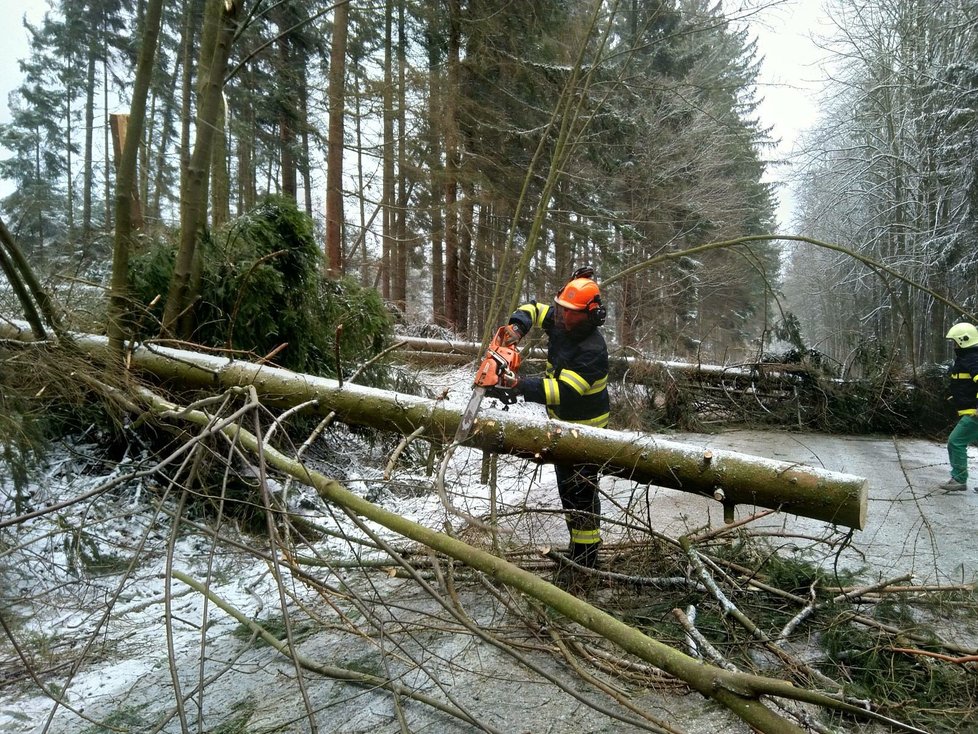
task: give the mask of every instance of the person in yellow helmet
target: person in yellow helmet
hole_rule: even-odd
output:
[[[607,387],[608,365],[608,348],[599,328],[605,322],[606,314],[592,268],[584,267],[576,271],[570,280],[557,294],[552,304],[533,301],[522,305],[510,316],[509,323],[513,340],[518,341],[534,327],[542,328],[549,337],[547,367],[544,376],[520,378],[506,387],[522,395],[526,401],[545,404],[549,417],[584,425],[603,428],[607,426],[610,414],[610,402]],[[593,569],[598,564],[598,550],[601,543],[598,466],[585,463],[554,463],[558,489],[570,535],[569,555],[572,561]]]
[[[955,359],[950,371],[950,379],[948,399],[956,410],[959,418],[948,439],[947,448],[951,468],[949,480],[939,486],[946,492],[959,492],[967,489],[968,471],[968,445],[978,442],[978,328],[970,323],[962,322],[951,327],[945,338],[952,342],[955,350]]]

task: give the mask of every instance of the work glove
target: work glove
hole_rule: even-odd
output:
[[[517,402],[517,390],[512,387],[504,387],[498,385],[486,388],[486,396],[500,400],[505,405],[510,405]]]

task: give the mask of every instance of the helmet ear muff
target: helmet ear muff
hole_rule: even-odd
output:
[[[605,323],[607,316],[607,309],[601,303],[601,299],[600,295],[595,295],[588,304],[587,309],[589,319],[594,326],[600,326]]]
[[[594,326],[601,326],[607,318],[607,310],[602,304],[599,290],[594,278],[594,269],[589,266],[584,266],[575,271],[571,280],[555,295],[554,300],[556,304],[564,308],[579,312],[583,311],[587,316],[588,323]],[[589,299],[587,294],[591,294]]]

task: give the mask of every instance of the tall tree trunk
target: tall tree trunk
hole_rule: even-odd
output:
[[[85,137],[83,153],[82,229],[81,234],[83,256],[87,258],[89,254],[89,247],[93,236],[92,217],[92,194],[94,187],[93,161],[94,137],[94,105],[96,78],[96,63],[94,43],[89,46],[86,75],[85,128]]]
[[[299,131],[301,155],[299,166],[304,194],[304,207],[306,216],[313,217],[313,191],[312,187],[310,134],[311,126],[309,120],[309,85],[305,73],[301,73],[298,81],[299,91]],[[300,68],[305,69],[308,62],[308,55],[303,49],[302,54],[303,60]]]
[[[281,174],[281,192],[285,196],[295,200],[297,196],[295,149],[295,111],[291,104],[291,94],[280,93],[278,97],[279,103],[278,116]],[[288,4],[279,4],[274,6],[278,33],[277,39],[279,71],[278,82],[284,89],[292,90],[296,71],[293,67],[292,41],[289,29],[292,23],[292,15],[288,11]]]
[[[159,222],[162,215],[162,201],[164,193],[168,193],[165,186],[166,161],[174,138],[174,122],[176,115],[176,106],[174,100],[177,94],[177,81],[180,77],[183,60],[181,53],[176,55],[171,86],[163,91],[165,98],[161,100],[163,120],[163,127],[159,138],[156,142],[156,150],[153,181],[146,198],[146,217]]]
[[[442,77],[439,72],[437,47],[434,40],[438,32],[431,30],[429,43],[428,74],[429,99],[428,122],[430,189],[431,253],[430,262],[431,274],[432,316],[435,324],[444,325],[446,321],[444,290],[444,267],[443,244],[444,225],[442,209],[443,187],[442,179],[443,171],[441,156],[442,115],[440,86]]]
[[[74,126],[72,101],[74,94],[73,88],[68,87],[64,99],[65,109],[64,113],[65,133],[64,147],[65,151],[66,209],[65,207],[67,231],[70,238],[77,236],[75,229],[75,193],[74,170]],[[69,53],[65,61],[69,66],[73,66],[76,60],[74,53]]]
[[[358,246],[353,249],[352,255],[356,255],[357,248],[361,251],[360,268],[361,284],[366,287],[370,283],[369,274],[369,262],[367,240],[366,192],[365,187],[362,118],[362,97],[359,83],[354,83],[355,113],[356,158],[357,162],[357,185],[359,208],[359,225],[357,241]]]
[[[498,276],[494,273],[492,265],[492,252],[496,244],[493,229],[496,222],[495,203],[490,201],[480,205],[473,258],[472,276],[470,280],[471,302],[471,311],[469,321],[473,328],[479,328],[487,320],[491,289],[487,290],[486,284],[493,282]]]
[[[182,102],[180,115],[181,127],[179,149],[179,170],[180,174],[179,189],[181,197],[187,186],[187,177],[190,165],[190,154],[192,118],[195,105],[193,90],[193,82],[195,70],[193,53],[196,30],[204,9],[204,0],[185,0],[185,18],[180,52],[183,59],[183,71],[181,93]]]
[[[406,52],[405,1],[398,0],[397,62],[398,70],[397,92],[395,96],[397,103],[396,119],[397,123],[397,197],[395,239],[397,256],[396,261],[396,278],[395,301],[399,303],[402,311],[407,310],[407,283],[408,263],[411,244],[408,239],[407,226],[408,196],[407,176],[406,89]]]
[[[42,152],[40,131],[35,127],[33,131],[33,144],[32,148],[33,158],[33,180],[37,182],[44,181],[42,163]],[[43,255],[44,231],[44,220],[43,213],[39,207],[35,210],[37,234],[38,253]]]
[[[111,174],[111,138],[108,124],[103,124],[103,183],[105,200],[104,228],[110,231],[113,227],[113,178]],[[108,63],[103,56],[102,68],[103,110],[109,111],[109,86]],[[103,41],[103,52],[107,53],[106,45]]]
[[[349,2],[339,2],[334,9],[333,35],[330,52],[330,64],[328,85],[329,119],[327,150],[326,235],[327,276],[338,279],[344,271],[342,237],[342,225],[344,220],[342,187],[343,176],[346,56],[349,10]]]
[[[559,180],[555,187],[554,199],[553,232],[554,266],[554,276],[560,284],[574,271],[574,256],[570,234],[569,210],[565,191],[566,185]]]
[[[459,90],[460,66],[460,6],[458,0],[448,0],[449,29],[448,42],[448,66],[446,90],[443,101],[445,131],[445,178],[444,182],[445,202],[445,303],[446,319],[451,329],[459,326],[458,221],[457,201],[459,141],[456,116],[456,103]]]
[[[394,235],[396,219],[394,210],[395,202],[393,109],[393,76],[392,72],[393,58],[392,46],[393,0],[386,0],[384,48],[383,125],[383,221],[382,229],[383,249],[383,285],[382,292],[385,299],[393,300],[398,308],[403,309],[403,305],[399,303],[394,270],[396,266],[397,246]]]
[[[115,203],[116,223],[109,309],[108,330],[110,349],[114,357],[121,360],[126,329],[124,323],[129,310],[128,263],[133,228],[132,213],[132,193],[136,184],[136,168],[139,144],[144,124],[147,96],[152,76],[162,16],[163,0],[148,0],[143,33],[140,44],[130,112],[129,129],[122,150],[117,172],[117,185]]]
[[[252,111],[248,110],[244,112],[243,129],[244,133],[237,137],[237,154],[239,170],[237,212],[239,216],[254,207],[257,202],[257,192],[255,176],[254,147],[254,137],[249,133],[255,131],[255,123]]]
[[[241,132],[235,137],[238,170],[237,183],[237,210],[238,216],[254,208],[257,202],[257,173],[255,169],[255,142],[258,132],[254,105],[244,104],[237,115]],[[239,83],[246,98],[258,93],[254,79],[255,75],[251,65],[245,66],[239,75]]]
[[[148,105],[147,117],[144,127],[142,138],[140,142],[137,167],[138,177],[136,188],[137,199],[146,204],[141,209],[141,214],[147,212],[150,199],[149,182],[151,168],[150,161],[152,150],[151,137],[160,127],[158,123],[158,108],[159,98],[157,94],[151,90]]]
[[[463,333],[467,333],[469,328],[469,318],[472,250],[474,223],[475,197],[475,185],[466,177],[462,184],[463,198],[460,208],[460,223],[458,257],[458,313],[457,328]]]
[[[213,123],[214,132],[210,166],[211,227],[216,228],[227,222],[230,216],[229,144],[227,128],[227,106],[223,91],[223,70],[222,72],[220,100]],[[199,286],[197,274],[193,283],[195,291]],[[196,268],[199,272],[199,262]],[[203,66],[200,72],[204,73]]]
[[[227,111],[222,94],[217,117],[214,122],[214,140],[211,167],[211,228],[218,228],[230,219],[230,190],[227,121]]]
[[[223,80],[242,0],[230,0],[226,3],[219,0],[216,4],[220,13],[219,31],[211,44],[201,46],[202,59],[209,59],[209,66],[198,109],[195,144],[188,168],[185,190],[181,194],[181,237],[164,311],[162,328],[165,333],[174,333],[178,320],[192,305],[191,279],[198,235],[206,225],[207,205],[207,183],[212,155],[215,122],[218,118],[222,102]],[[187,327],[183,326],[182,336],[188,336]]]

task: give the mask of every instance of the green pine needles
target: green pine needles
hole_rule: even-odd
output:
[[[193,341],[203,345],[232,350],[252,358],[270,357],[273,362],[296,371],[335,377],[339,369],[347,374],[379,352],[391,334],[391,319],[377,291],[362,287],[352,279],[328,280],[322,274],[322,254],[314,236],[313,223],[288,197],[269,197],[253,210],[203,238],[200,244],[200,269],[197,304],[194,310]],[[132,259],[131,278],[134,298],[148,304],[159,294],[165,294],[173,269],[172,245],[161,243]],[[153,331],[151,319],[142,319],[144,337]],[[368,379],[379,379],[377,369]],[[159,304],[155,317],[163,312]]]

